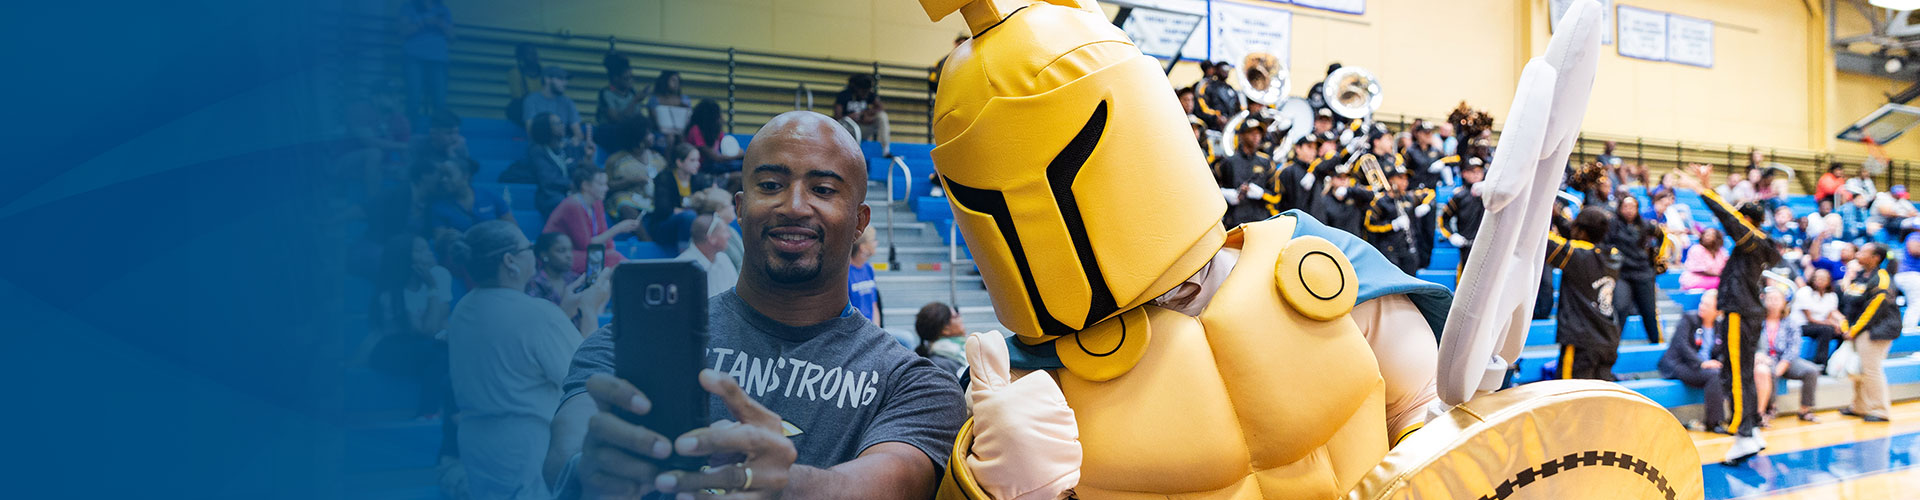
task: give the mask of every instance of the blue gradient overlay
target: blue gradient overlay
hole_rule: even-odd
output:
[[[342,208],[324,201],[331,183],[321,174],[339,139],[327,123],[339,108],[329,96],[329,54],[339,47],[328,34],[329,6],[277,1],[187,0],[163,2],[6,2],[0,9],[0,44],[8,109],[0,146],[0,330],[0,377],[6,393],[2,498],[340,498],[341,436],[339,383],[343,309],[337,283],[344,262]]]

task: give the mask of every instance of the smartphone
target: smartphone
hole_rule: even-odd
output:
[[[605,252],[604,245],[600,244],[589,244],[587,251],[587,257],[588,261],[586,266],[585,279],[579,289],[575,290],[575,294],[581,292],[592,286],[598,279],[604,265],[604,258]]]
[[[638,416],[616,410],[622,418],[672,439],[692,430],[708,425],[708,408],[711,396],[698,383],[698,373],[705,365],[705,351],[708,340],[708,307],[705,271],[692,262],[684,260],[651,259],[624,262],[613,277],[613,329],[615,345],[615,374],[638,388],[652,402],[652,410],[646,415]],[[706,457],[684,457],[676,455],[664,461],[663,467],[681,470],[697,470],[707,462]]]

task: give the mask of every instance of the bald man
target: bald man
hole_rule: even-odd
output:
[[[559,498],[638,498],[651,492],[667,493],[666,498],[711,498],[700,490],[728,490],[734,498],[931,498],[966,413],[957,379],[902,346],[850,307],[846,283],[852,247],[871,216],[865,200],[866,162],[849,133],[824,114],[798,111],[778,115],[757,133],[744,157],[744,192],[734,195],[744,240],[745,262],[736,288],[709,299],[709,340],[699,384],[713,395],[707,411],[714,424],[679,436],[663,436],[615,416],[612,407],[644,415],[652,405],[631,383],[615,377],[612,333],[605,327],[587,338],[576,354],[553,425],[545,473]],[[712,457],[707,471],[666,471],[655,464],[670,455]]]

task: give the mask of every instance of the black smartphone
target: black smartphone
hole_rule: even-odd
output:
[[[579,289],[575,290],[575,294],[581,292],[592,286],[599,279],[599,275],[604,267],[605,257],[605,252],[604,245],[600,244],[590,244],[587,249],[587,263],[585,271],[585,279]]]
[[[614,313],[612,324],[615,340],[615,374],[638,388],[653,404],[648,415],[637,416],[622,412],[616,413],[628,421],[647,428],[671,440],[689,431],[707,426],[710,396],[698,383],[698,374],[705,365],[705,351],[708,339],[708,307],[705,272],[692,262],[684,260],[651,259],[624,262],[614,275],[612,300]],[[686,457],[675,455],[661,464],[670,469],[697,470],[706,463],[706,457]]]

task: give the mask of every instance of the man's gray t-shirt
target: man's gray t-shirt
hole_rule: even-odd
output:
[[[867,448],[885,442],[901,442],[919,448],[943,471],[955,439],[968,414],[957,379],[899,344],[893,337],[856,313],[806,327],[786,326],[750,308],[732,289],[710,298],[709,338],[705,366],[731,374],[751,398],[783,418],[798,455],[796,464],[825,469],[854,459]],[[611,328],[601,328],[580,345],[564,383],[562,401],[585,392],[584,384],[591,374],[614,372],[614,348]],[[733,418],[718,397],[710,398],[709,417],[714,420]]]

